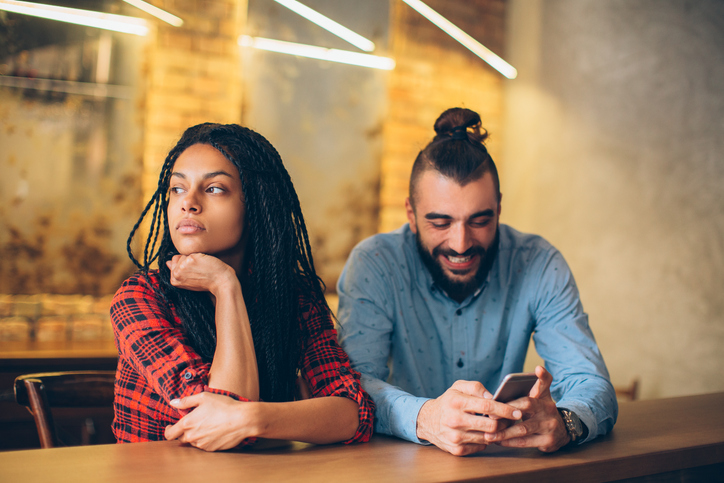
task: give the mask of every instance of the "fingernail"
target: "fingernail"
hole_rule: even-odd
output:
[[[521,411],[517,410],[516,409],[513,413],[513,417],[516,419],[520,419],[522,416],[522,415]]]
[[[493,397],[493,396],[490,392],[486,391],[485,392],[483,397],[487,399],[492,399]]]
[[[180,399],[173,399],[169,402],[171,403],[169,404],[176,405],[180,403]]]

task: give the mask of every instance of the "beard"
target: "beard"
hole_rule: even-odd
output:
[[[460,254],[452,250],[437,247],[430,251],[422,244],[419,235],[419,230],[415,236],[417,249],[424,264],[430,273],[435,283],[452,299],[461,302],[481,286],[487,277],[498,253],[499,233],[497,225],[495,237],[488,250],[478,245],[469,248],[465,253]],[[439,255],[445,255],[463,257],[478,255],[481,261],[476,272],[470,279],[462,281],[453,280],[446,273],[439,259]],[[463,271],[450,270],[454,275],[464,275]]]

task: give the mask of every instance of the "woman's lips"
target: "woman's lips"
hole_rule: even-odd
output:
[[[205,228],[199,223],[193,220],[186,219],[181,221],[177,226],[177,231],[182,234],[195,234],[200,232],[205,231]]]

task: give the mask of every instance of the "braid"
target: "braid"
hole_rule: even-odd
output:
[[[169,182],[175,161],[184,150],[195,144],[207,144],[214,147],[239,169],[245,202],[248,237],[245,255],[249,277],[239,277],[243,282],[242,290],[249,316],[259,372],[261,398],[266,401],[292,400],[296,375],[302,356],[302,326],[300,322],[300,297],[310,301],[322,310],[328,310],[323,294],[324,286],[314,269],[311,247],[300,204],[291,179],[277,151],[264,137],[249,129],[236,125],[223,125],[206,123],[189,128],[168,155],[162,168],[157,189],[130,233],[127,247],[131,260],[147,275],[150,265],[158,258],[161,295],[175,307],[184,325],[190,344],[207,363],[213,359],[216,342],[215,311],[208,293],[183,290],[170,284],[170,272],[165,263],[178,253],[171,240],[167,216]],[[149,210],[152,212],[151,228],[144,247],[143,261],[138,263],[130,249],[132,239]]]

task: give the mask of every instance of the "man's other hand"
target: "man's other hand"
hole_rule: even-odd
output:
[[[522,421],[494,434],[485,434],[485,443],[494,443],[511,447],[534,447],[544,452],[555,452],[570,441],[565,425],[550,394],[550,386],[552,382],[552,375],[539,365],[535,370],[538,380],[530,393],[530,397],[526,397],[508,403],[512,406],[521,410],[523,414]]]
[[[479,382],[458,380],[440,397],[427,401],[421,408],[417,418],[417,436],[454,455],[463,456],[484,450],[489,442],[485,437],[486,433],[503,434],[503,430],[509,426],[512,420],[522,419],[522,412],[515,407],[492,400],[492,394]]]

